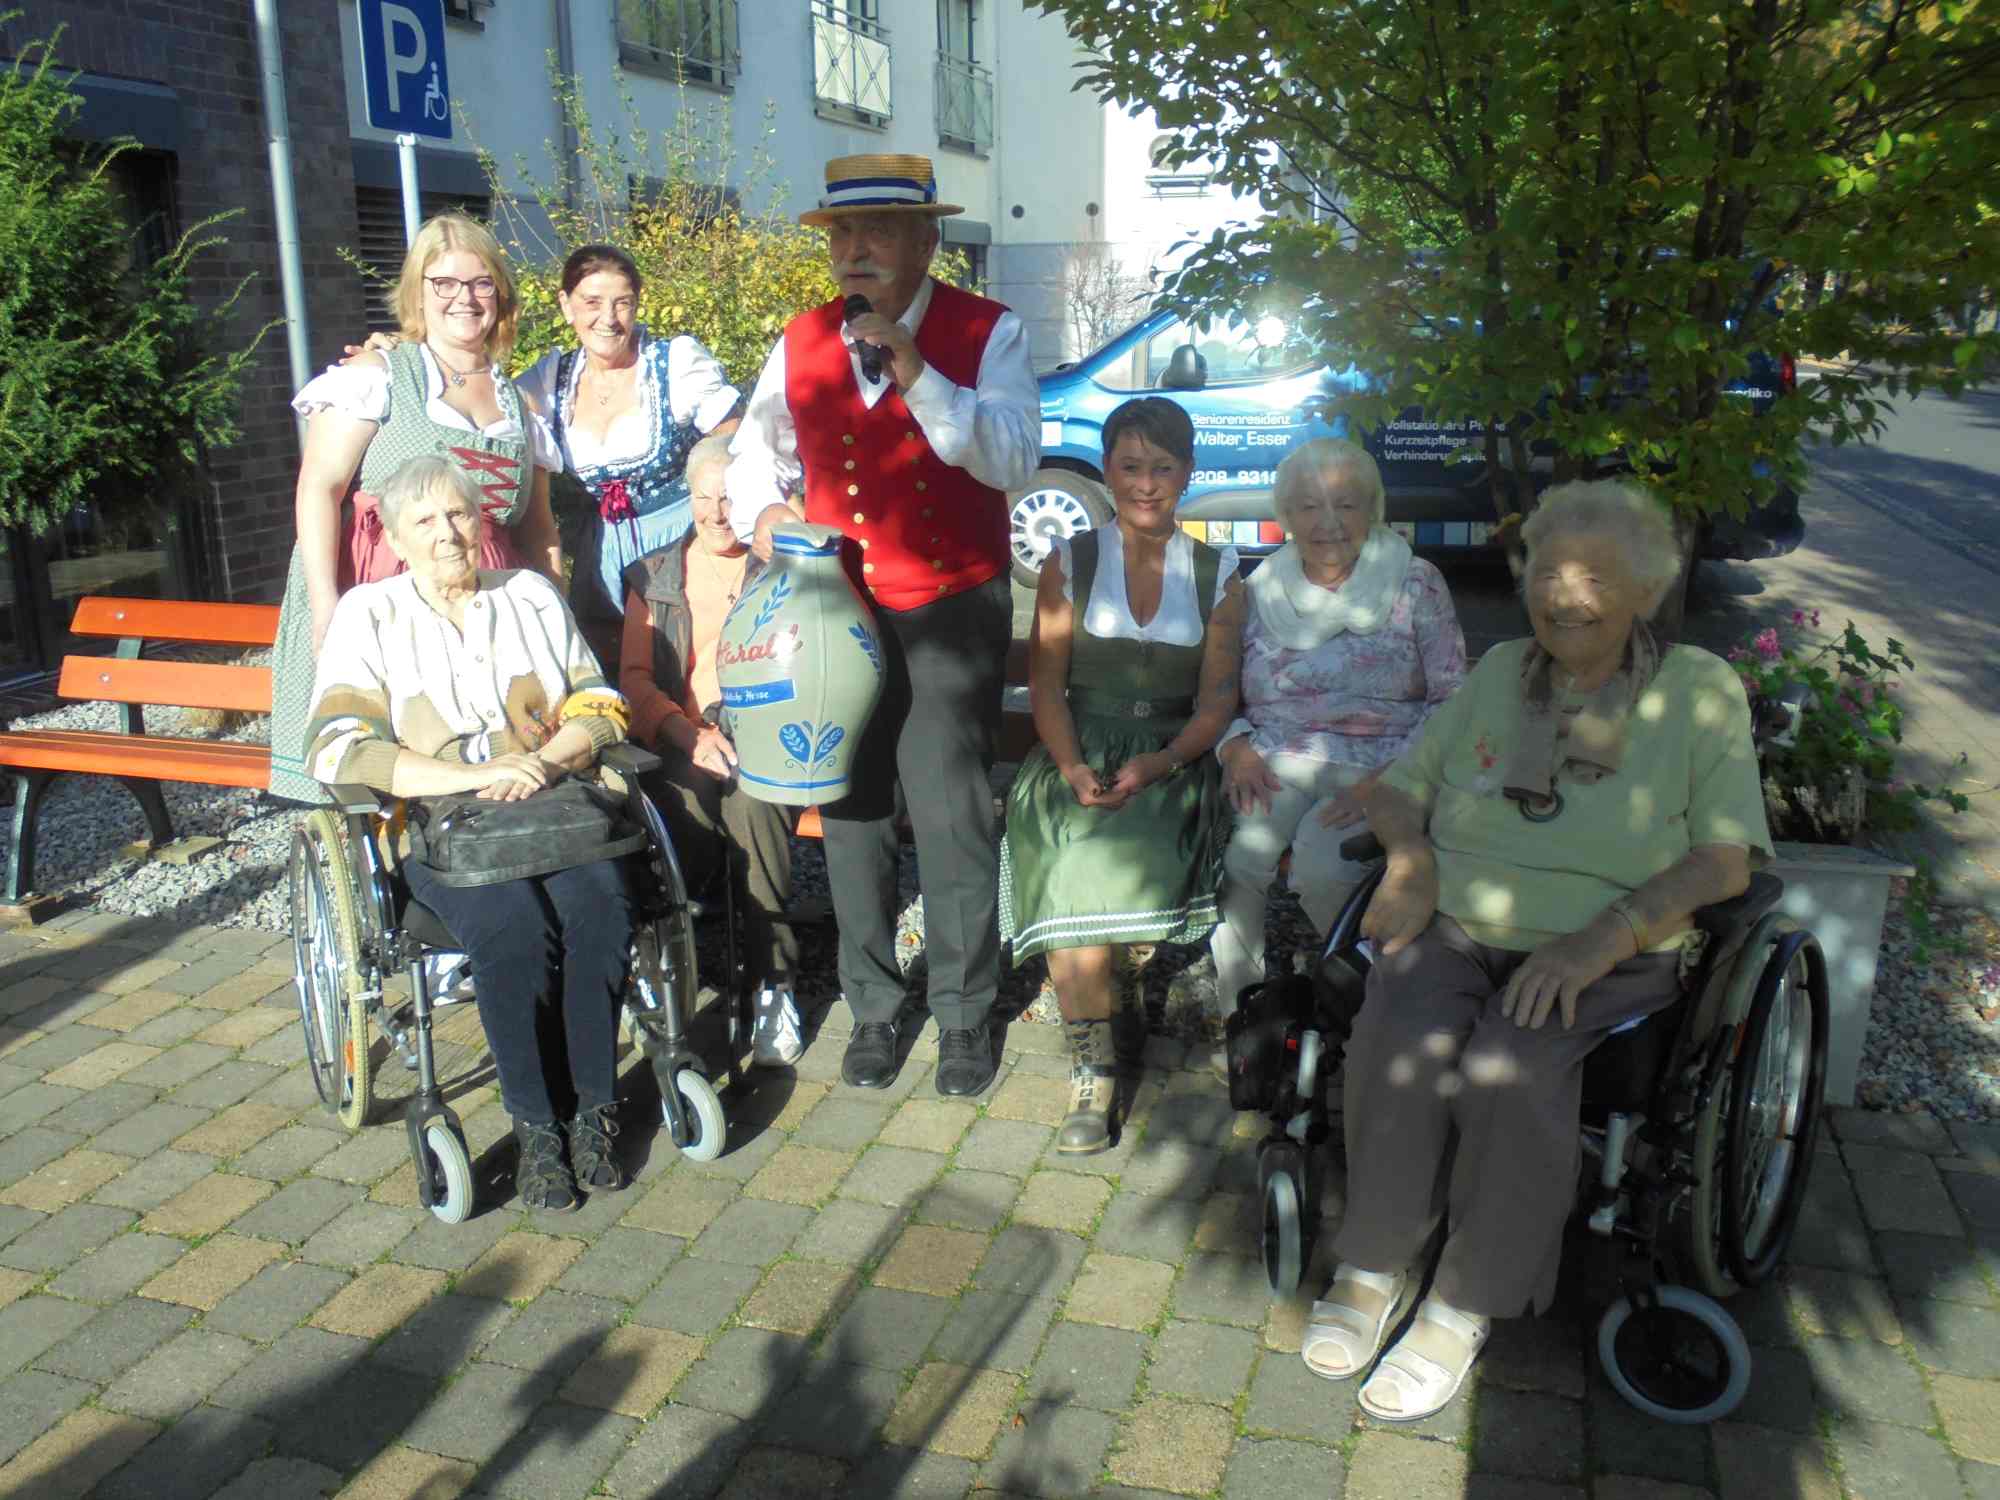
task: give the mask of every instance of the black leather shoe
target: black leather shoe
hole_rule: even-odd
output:
[[[841,1074],[843,1082],[855,1087],[877,1089],[888,1087],[898,1075],[897,1044],[897,1026],[892,1022],[859,1022],[843,1056]]]
[[[981,1092],[992,1082],[996,1069],[988,1027],[982,1023],[975,1028],[949,1028],[940,1030],[936,1076],[937,1093],[944,1096],[971,1096]]]

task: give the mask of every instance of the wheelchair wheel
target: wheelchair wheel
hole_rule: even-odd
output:
[[[1762,1284],[1775,1271],[1788,1244],[1803,1201],[1823,1099],[1828,1023],[1824,958],[1812,936],[1779,921],[1758,934],[1765,941],[1746,948],[1738,962],[1753,964],[1758,977],[1723,1076],[1715,1080],[1695,1133],[1694,1187],[1687,1231],[1690,1269],[1700,1290],[1719,1296]]]
[[[351,1131],[359,1130],[369,1112],[371,1080],[365,987],[362,983],[355,872],[337,815],[323,809],[310,812],[295,834],[289,869],[290,900],[295,949],[295,980],[310,1071],[321,1102]]]
[[[1262,1222],[1260,1240],[1267,1279],[1275,1296],[1290,1296],[1300,1284],[1309,1248],[1305,1227],[1305,1163],[1300,1147],[1289,1141],[1268,1143],[1259,1150]]]
[[[460,1224],[470,1216],[474,1199],[473,1173],[467,1145],[461,1136],[442,1117],[426,1121],[423,1132],[424,1158],[418,1169],[430,1173],[432,1192],[431,1213],[445,1224]]]
[[[674,1081],[689,1116],[693,1132],[688,1140],[677,1148],[683,1156],[696,1161],[713,1161],[723,1153],[727,1137],[727,1124],[720,1098],[712,1083],[693,1068],[681,1068]],[[663,1105],[663,1120],[670,1120]]]
[[[1751,1373],[1751,1354],[1744,1335],[1726,1311],[1711,1298],[1682,1286],[1657,1287],[1652,1305],[1636,1309],[1631,1298],[1622,1298],[1606,1310],[1596,1334],[1598,1360],[1608,1380],[1629,1405],[1659,1420],[1681,1424],[1711,1423],[1732,1413],[1747,1394]]]

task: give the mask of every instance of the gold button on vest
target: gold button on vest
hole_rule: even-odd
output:
[[[856,440],[852,434],[846,434],[842,436],[842,444],[852,446]]]
[[[847,488],[847,492],[849,496],[856,496],[859,492],[858,484],[850,484]]]
[[[853,522],[857,525],[865,524],[866,518],[864,513],[858,511],[853,514]]]

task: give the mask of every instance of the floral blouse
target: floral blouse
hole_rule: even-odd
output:
[[[1456,691],[1468,671],[1465,645],[1446,582],[1434,563],[1413,557],[1388,622],[1373,634],[1341,632],[1309,652],[1284,648],[1262,629],[1255,606],[1249,610],[1244,631],[1241,716],[1226,739],[1249,730],[1254,748],[1266,758],[1279,754],[1373,769],[1391,763],[1413,739],[1433,710]]]

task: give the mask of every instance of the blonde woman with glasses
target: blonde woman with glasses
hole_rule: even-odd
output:
[[[327,795],[305,768],[306,732],[315,663],[338,597],[357,583],[377,581],[403,570],[383,531],[378,498],[389,477],[412,457],[441,456],[465,471],[482,498],[481,569],[530,568],[562,588],[560,543],[548,496],[548,472],[561,464],[547,426],[527,406],[500,363],[512,349],[520,310],[513,279],[499,245],[484,227],[458,214],[442,214],[422,226],[405,259],[394,298],[403,341],[396,347],[329,368],[298,393],[293,406],[308,422],[295,500],[297,529],[275,653],[271,791],[296,801],[320,803]]]

